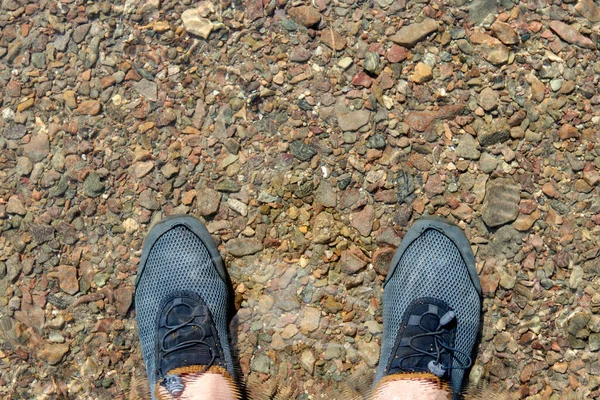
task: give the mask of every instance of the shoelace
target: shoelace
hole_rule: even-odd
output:
[[[449,310],[441,317],[436,331],[430,331],[423,326],[419,321],[419,326],[425,333],[413,336],[410,340],[408,346],[417,353],[406,356],[400,359],[400,366],[404,360],[415,357],[426,356],[433,358],[428,364],[428,369],[435,375],[441,378],[445,375],[447,370],[458,369],[468,369],[472,364],[472,359],[468,354],[448,345],[441,335],[449,331],[443,327],[451,323],[456,317],[454,311]],[[424,350],[413,345],[412,341],[419,338],[427,337],[432,336],[435,344],[435,351],[431,352]],[[440,362],[441,357],[444,352],[448,353],[455,360],[461,365],[457,367],[445,366]]]
[[[175,351],[198,345],[203,345],[208,348],[211,359],[207,364],[201,373],[206,372],[214,362],[216,358],[211,346],[202,339],[206,337],[205,329],[199,324],[193,322],[196,317],[204,316],[205,321],[209,312],[203,306],[194,308],[188,320],[180,324],[171,326],[165,325],[169,329],[163,336],[160,341],[160,349],[165,356]],[[201,339],[184,341],[169,348],[165,347],[165,341],[170,335],[179,331],[186,327],[196,327],[201,333]],[[162,379],[161,383],[172,396],[177,397],[181,395],[184,389],[184,385],[180,375],[165,374],[162,370],[160,372]],[[166,314],[169,315],[175,306],[171,305]]]

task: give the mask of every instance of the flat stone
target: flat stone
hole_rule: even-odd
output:
[[[236,257],[241,257],[251,255],[257,253],[263,249],[263,245],[261,241],[255,238],[237,238],[235,239],[231,239],[225,244],[225,248],[227,252]]]
[[[433,78],[432,69],[429,65],[424,63],[420,62],[414,67],[413,74],[409,78],[412,82],[419,83],[425,83]]]
[[[476,139],[471,135],[467,133],[463,133],[459,139],[459,143],[456,148],[456,155],[463,158],[476,160],[479,159],[481,153],[478,149],[478,144]]]
[[[320,38],[321,42],[329,47],[334,50],[339,51],[343,50],[347,44],[347,40],[344,36],[340,35],[338,31],[331,28],[328,28],[321,31]]]
[[[55,365],[59,364],[65,355],[69,350],[69,344],[46,344],[38,351],[37,356],[51,365]]]
[[[391,46],[390,47],[386,54],[386,57],[389,62],[394,63],[400,62],[406,59],[407,57],[407,49],[401,46],[395,44]]]
[[[87,115],[94,116],[99,114],[102,108],[101,103],[96,100],[88,100],[80,103],[78,107],[75,109],[75,113],[81,115]]]
[[[600,22],[600,6],[595,3],[594,0],[580,0],[576,6],[575,5],[575,10],[582,16],[587,19],[591,22]]]
[[[358,272],[366,266],[369,260],[365,257],[361,250],[355,247],[343,251],[341,257],[341,268],[344,273],[349,274],[354,274]]]
[[[363,64],[363,68],[368,72],[372,74],[377,75],[381,73],[382,67],[379,54],[374,52],[366,52]]]
[[[39,133],[31,137],[33,138],[23,147],[24,155],[28,157],[32,162],[36,163],[41,161],[47,157],[49,153],[50,149],[49,137],[44,133]]]
[[[352,85],[360,87],[369,88],[372,86],[373,80],[368,74],[363,71],[359,71],[353,78],[352,81]]]
[[[27,214],[27,210],[17,195],[12,195],[9,199],[6,208],[6,212],[10,214],[15,214],[23,216]]]
[[[206,187],[201,187],[197,192],[196,203],[197,209],[200,215],[204,216],[208,216],[213,214],[218,211],[221,200],[222,194],[214,189]]]
[[[406,47],[411,47],[413,46],[422,40],[428,35],[438,30],[438,23],[434,19],[428,18],[422,22],[409,25],[403,27],[392,36],[389,39],[396,44]]]
[[[5,138],[11,140],[17,140],[22,138],[27,132],[27,131],[24,125],[18,124],[12,124],[12,123],[7,125],[4,129],[0,130],[0,131]]]
[[[434,121],[447,119],[456,117],[458,115],[464,110],[465,106],[463,105],[449,105],[440,107],[437,111],[411,111],[406,117],[404,122],[408,124],[412,128],[420,132],[424,132]]]
[[[322,212],[315,217],[312,227],[313,238],[313,242],[319,244],[325,244],[330,242],[334,240],[337,236],[339,232],[334,219],[330,213],[326,212]]]
[[[499,101],[499,97],[498,93],[494,90],[486,86],[481,92],[478,97],[478,104],[486,111],[491,111],[497,108]]]
[[[134,292],[134,288],[130,286],[121,286],[114,290],[115,304],[117,311],[120,315],[124,317],[127,313],[131,306],[133,299]]]
[[[359,212],[353,214],[352,219],[351,226],[358,230],[361,236],[369,236],[371,232],[374,221],[375,215],[375,210],[372,205],[368,204]]]
[[[505,178],[500,178],[488,182],[486,189],[486,193],[482,210],[482,216],[485,223],[491,227],[497,227],[511,222],[515,220],[519,213],[520,189],[519,185],[515,184],[511,179]]]
[[[480,168],[483,172],[488,174],[495,170],[498,164],[498,159],[492,155],[486,152],[482,154],[479,161],[480,165]]]
[[[504,142],[510,139],[510,129],[507,122],[504,118],[500,118],[493,121],[489,124],[482,121],[477,121],[475,124],[475,129],[477,133],[477,138],[481,146],[485,147]]]
[[[160,203],[158,200],[156,195],[152,189],[149,188],[143,191],[142,191],[139,197],[138,201],[139,205],[148,210],[155,211],[160,209]]]
[[[563,22],[559,21],[551,21],[549,26],[560,38],[569,43],[574,44],[580,47],[590,49],[596,49],[596,47],[591,39],[579,33],[576,29],[569,25]]]
[[[72,295],[76,294],[79,290],[79,284],[77,276],[77,268],[72,266],[65,265],[58,266],[57,274],[59,281],[59,286],[61,290],[68,294]]]
[[[315,365],[316,359],[313,353],[309,349],[305,349],[302,353],[300,357],[300,363],[302,367],[306,370],[308,374],[312,375],[314,371],[314,367]]]
[[[321,312],[319,309],[312,307],[306,307],[304,310],[304,316],[300,323],[300,332],[307,334],[316,330],[320,327],[319,326],[321,316]]]
[[[291,8],[288,12],[291,17],[298,23],[308,28],[310,28],[318,24],[321,20],[321,15],[317,9],[311,6],[300,6]]]
[[[469,12],[469,17],[468,19],[476,24],[480,24],[491,14],[498,14],[498,0],[473,0],[468,8]]]
[[[200,10],[196,9],[189,9],[184,11],[181,15],[182,21],[185,29],[188,33],[207,39],[212,31],[214,27],[213,23],[207,18],[202,17]]]
[[[332,186],[328,180],[322,180],[319,185],[315,193],[315,201],[319,203],[324,207],[334,208],[337,204],[337,196],[333,186]]]
[[[293,62],[302,63],[306,62],[310,59],[312,55],[311,51],[301,46],[296,46],[291,52],[289,56],[289,60]]]
[[[501,21],[497,21],[491,25],[491,29],[495,36],[503,43],[507,45],[513,45],[519,43],[519,37],[517,33],[511,26],[511,25]]]
[[[149,173],[151,172],[154,167],[154,162],[152,161],[146,161],[144,162],[137,162],[132,166],[134,175],[139,179],[145,176]]]
[[[158,100],[158,89],[157,84],[146,79],[142,79],[138,82],[134,82],[132,86],[135,91],[140,95],[145,97],[149,100],[155,102]]]
[[[83,186],[83,190],[86,196],[94,198],[100,196],[104,191],[105,187],[103,182],[99,174],[95,172],[90,172],[84,181]]]
[[[253,357],[250,366],[253,371],[259,372],[265,374],[270,374],[271,368],[272,363],[270,358],[265,353],[260,353]]]
[[[314,145],[305,143],[301,140],[296,140],[290,144],[290,151],[294,157],[302,161],[308,161],[312,159],[317,153],[315,149]]]
[[[579,136],[579,132],[577,128],[570,124],[563,124],[559,130],[559,136],[561,140],[566,140],[572,138],[578,138]]]
[[[359,129],[369,123],[371,112],[367,110],[360,110],[352,111],[346,107],[344,99],[340,98],[335,106],[335,111],[339,126],[344,131],[355,131]]]

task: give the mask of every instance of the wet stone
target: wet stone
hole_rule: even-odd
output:
[[[456,149],[456,155],[463,158],[476,160],[479,159],[481,153],[478,149],[478,144],[475,138],[469,134],[467,133],[460,136],[458,147],[457,145]]]
[[[37,356],[51,365],[56,365],[60,363],[65,355],[69,350],[69,344],[46,344],[38,351]]]
[[[293,156],[302,161],[308,161],[312,159],[317,153],[313,145],[304,143],[302,140],[296,140],[290,144],[290,150]]]
[[[86,178],[83,185],[83,190],[86,196],[94,198],[100,196],[104,192],[105,186],[99,174],[95,172],[90,172]]]
[[[520,187],[510,179],[506,178],[501,178],[488,182],[486,189],[486,193],[482,211],[482,216],[485,223],[491,227],[497,227],[513,221],[517,218],[519,211],[518,205],[520,200]]]

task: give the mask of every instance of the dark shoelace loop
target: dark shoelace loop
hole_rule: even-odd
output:
[[[430,372],[439,377],[443,377],[448,370],[457,369],[468,369],[472,364],[472,360],[469,355],[449,345],[443,338],[443,334],[447,333],[449,329],[443,328],[455,320],[455,311],[449,310],[441,317],[437,329],[431,332],[419,322],[419,326],[425,333],[414,335],[410,340],[408,345],[416,354],[410,354],[400,359],[400,366],[407,359],[417,357],[427,356],[433,358],[428,364],[428,368]],[[431,352],[413,345],[413,340],[426,337],[432,337],[435,345],[435,351]],[[449,366],[445,366],[440,362],[441,357],[444,352],[450,355],[452,359],[457,361],[460,365],[456,367]]]
[[[188,320],[176,325],[171,325],[165,324],[165,327],[170,329],[160,339],[160,351],[163,352],[163,357],[168,355],[176,351],[199,345],[206,346],[210,355],[210,360],[205,366],[201,373],[205,373],[215,362],[216,356],[212,348],[204,339],[207,335],[204,327],[198,323],[192,322],[198,317],[204,316],[204,320],[208,319],[208,309],[204,306],[198,306],[193,309]],[[187,327],[192,327],[200,331],[200,339],[184,341],[168,348],[165,343],[168,337]],[[165,386],[168,392],[173,395],[180,394],[183,389],[181,379],[175,379],[176,375],[168,375],[159,367],[161,379],[162,377],[161,385]],[[165,315],[169,315],[176,306],[170,305]],[[186,306],[191,309],[190,305],[184,305]],[[182,304],[177,305],[181,306]]]

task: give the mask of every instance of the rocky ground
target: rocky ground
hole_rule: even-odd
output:
[[[480,349],[470,376],[471,387],[489,386],[529,399],[579,399],[600,396],[600,281],[595,277],[600,271],[600,172],[600,57],[600,7],[591,0],[475,0],[413,1],[397,0],[287,0],[161,1],[1,0],[0,11],[0,394],[1,398],[144,399],[144,370],[134,324],[133,285],[144,236],[153,223],[174,212],[201,216],[219,244],[234,282],[238,312],[233,324],[242,370],[253,398],[353,398],[365,390],[378,360],[381,335],[381,288],[390,258],[411,222],[425,215],[443,215],[463,227],[476,253],[484,293],[484,326]]]

